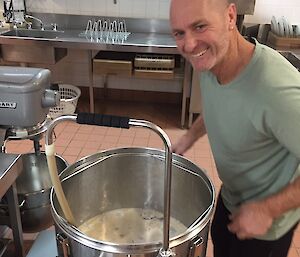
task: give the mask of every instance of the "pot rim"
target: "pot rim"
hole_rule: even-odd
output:
[[[53,200],[55,193],[54,189],[52,186],[50,194],[51,211],[54,221],[61,230],[68,236],[80,243],[91,248],[107,252],[127,254],[139,254],[157,252],[162,246],[162,242],[154,243],[130,244],[132,245],[124,244],[119,244],[103,241],[96,240],[87,236],[83,233],[81,231],[58,214],[55,208]],[[205,171],[184,157],[176,154],[173,154],[172,164],[181,164],[180,167],[199,177],[201,175],[192,169],[188,169],[187,166],[197,169],[205,179],[208,187],[211,192],[211,203],[203,213],[204,215],[190,230],[189,228],[184,232],[170,239],[169,238],[170,249],[185,242],[193,238],[201,232],[208,223],[209,223],[213,213],[215,204],[215,190],[211,179],[207,176]],[[62,182],[80,171],[79,167],[83,164],[83,168],[92,161],[98,160],[97,156],[105,155],[103,157],[109,156],[113,154],[117,151],[121,151],[121,153],[131,154],[125,151],[131,150],[136,151],[141,154],[146,154],[145,150],[156,153],[157,156],[162,156],[163,150],[151,148],[125,147],[127,148],[115,148],[108,150],[106,150],[84,157],[73,164],[69,165],[64,171],[70,170],[74,169],[74,173],[69,174],[65,177],[63,177]],[[59,175],[63,176],[63,172]]]

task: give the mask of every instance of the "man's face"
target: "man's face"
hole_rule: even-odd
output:
[[[210,70],[214,68],[220,63],[223,62],[228,51],[231,32],[233,26],[232,23],[232,14],[235,10],[232,6],[228,6],[221,0],[218,6],[214,3],[219,1],[217,0],[172,0],[170,12],[170,21],[173,34],[180,52],[192,65],[197,71]]]

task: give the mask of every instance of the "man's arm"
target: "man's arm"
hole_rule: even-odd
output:
[[[193,145],[195,141],[201,137],[206,134],[206,131],[203,119],[201,115],[197,117],[197,118],[189,130],[173,145],[172,146],[172,150],[173,152],[181,155],[185,152]]]
[[[244,204],[234,213],[229,217],[232,221],[228,226],[229,230],[237,235],[241,239],[252,238],[256,236],[261,236],[265,234],[271,226],[274,220],[282,215],[286,212],[295,208],[300,207],[300,176],[279,192],[259,201],[249,202]]]

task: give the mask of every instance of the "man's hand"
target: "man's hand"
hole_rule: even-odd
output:
[[[231,222],[228,226],[229,231],[236,234],[238,238],[242,240],[244,239],[248,239],[252,238],[256,236],[261,236],[267,233],[268,230],[271,226],[273,222],[273,218],[271,213],[263,202],[250,202],[244,204],[235,212],[229,217]]]
[[[189,134],[184,134],[176,143],[171,146],[172,152],[176,153],[177,154],[182,155],[192,146],[194,142],[193,142],[192,138],[189,137]]]
[[[176,153],[177,154],[182,155],[201,137],[206,134],[206,131],[203,119],[201,115],[199,115],[191,127],[179,140],[179,141],[172,145],[172,152]]]

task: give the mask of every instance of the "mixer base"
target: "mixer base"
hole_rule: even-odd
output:
[[[40,232],[33,244],[26,257],[42,257],[40,256],[47,257],[57,257],[58,255],[57,251],[56,238],[56,234],[54,230],[45,230],[41,232]]]

